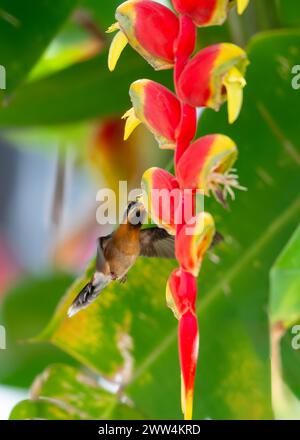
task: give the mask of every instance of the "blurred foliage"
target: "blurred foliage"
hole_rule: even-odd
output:
[[[5,68],[7,72],[7,86],[6,95],[10,96],[16,86],[21,83],[47,47],[69,15],[77,4],[77,0],[62,0],[58,3],[50,0],[34,0],[20,1],[0,0],[0,31],[1,39],[0,43],[1,63]]]
[[[29,83],[10,101],[9,105],[0,109],[0,126],[4,127],[13,126],[25,126],[69,123],[99,117],[115,115],[122,115],[130,106],[128,95],[129,86],[135,79],[144,77],[161,81],[170,86],[171,79],[167,72],[156,74],[129,46],[125,51],[115,72],[109,73],[107,66],[107,51],[91,59],[74,65],[39,80]]]
[[[296,321],[300,319],[299,296],[299,281],[300,257],[299,253],[300,247],[300,229],[299,225],[292,237],[282,251],[273,266],[270,275],[270,330],[271,350],[272,378],[272,397],[274,416],[278,419],[300,419],[300,401],[285,382],[282,366],[281,341],[283,336]],[[289,351],[297,351],[290,340]]]
[[[64,365],[53,365],[41,374],[36,380],[31,389],[32,400],[21,401],[13,410],[9,419],[42,419],[73,420],[110,419],[114,420],[125,419],[143,419],[142,414],[135,410],[130,403],[122,403],[118,395],[106,391],[98,384],[96,380],[85,374],[80,370]]]
[[[282,24],[288,26],[294,27],[298,27],[300,23],[300,4],[298,1],[290,0],[277,0],[278,8],[278,14],[280,17]]]
[[[7,330],[7,350],[0,350],[0,382],[4,384],[24,387],[28,387],[38,373],[52,362],[67,362],[73,364],[78,364],[62,352],[49,344],[29,344],[25,341],[39,332],[45,325],[50,318],[61,296],[72,280],[71,276],[59,274],[55,274],[39,279],[36,278],[22,279],[19,284],[6,294],[0,310],[0,322]]]
[[[278,322],[281,322],[285,328],[289,328],[300,319],[300,298],[299,294],[300,290],[300,228],[298,228],[276,261],[271,272],[271,286],[270,309],[270,320],[273,325]]]
[[[199,134],[218,132],[230,135],[238,143],[240,154],[238,168],[242,185],[248,187],[248,193],[240,193],[228,212],[224,212],[210,199],[205,208],[213,214],[225,240],[215,251],[218,255],[206,260],[199,281],[199,300],[198,309],[201,333],[200,358],[196,385],[195,418],[248,419],[267,419],[272,417],[268,308],[269,300],[269,271],[299,222],[300,194],[299,93],[291,88],[291,67],[299,63],[300,34],[298,30],[274,29],[299,25],[299,4],[292,0],[251,0],[249,9],[242,19],[231,13],[228,25],[199,32],[199,46],[226,39],[246,45],[252,35],[248,50],[251,63],[247,77],[244,106],[240,119],[229,128],[225,108],[217,115],[209,110],[204,112],[199,125]],[[177,323],[165,305],[164,295],[166,279],[175,262],[141,259],[130,273],[127,285],[112,284],[94,304],[70,320],[65,316],[68,305],[93,272],[93,261],[85,275],[73,284],[50,320],[55,305],[72,279],[61,275],[25,282],[8,295],[2,307],[1,320],[9,330],[8,350],[0,354],[0,381],[27,387],[34,377],[52,363],[76,363],[76,368],[65,365],[51,366],[35,382],[31,392],[31,400],[22,402],[13,410],[11,418],[44,418],[55,419],[78,418],[181,418],[179,393],[180,383],[177,348]],[[129,46],[122,56],[117,70],[112,74],[107,71],[107,37],[103,31],[114,21],[113,12],[119,0],[101,0],[61,1],[58,5],[46,0],[31,1],[31,8],[20,1],[0,1],[1,62],[10,74],[7,93],[10,97],[0,109],[0,127],[10,127],[10,136],[16,139],[15,127],[39,127],[35,139],[43,138],[51,146],[53,135],[72,143],[84,139],[93,118],[116,117],[129,108],[128,87],[131,82],[142,77],[152,78],[171,87],[171,72],[154,72]],[[281,346],[284,379],[295,395],[300,398],[300,353],[290,349],[290,337],[288,333],[283,337]],[[271,296],[271,319],[298,319],[296,289],[281,288]],[[90,378],[94,375],[106,377],[122,385],[130,404],[120,403],[119,395],[112,395],[102,389]],[[285,275],[291,265],[286,256],[280,258],[271,276]],[[99,55],[87,49],[96,36],[91,29],[95,24],[98,29]],[[19,345],[17,341],[38,334],[39,344]],[[88,22],[76,19],[76,6],[88,13]],[[92,371],[83,374],[77,363]],[[47,341],[62,349],[67,355],[48,345]],[[262,28],[269,31],[257,34]],[[73,21],[65,23],[69,15]],[[276,282],[276,289],[283,285]]]

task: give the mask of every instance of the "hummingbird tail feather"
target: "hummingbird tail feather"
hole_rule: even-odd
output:
[[[85,286],[80,292],[77,296],[68,310],[67,314],[70,318],[76,314],[79,311],[89,306],[99,295],[104,288],[110,282],[103,279],[101,283],[96,286],[91,282],[85,285]]]
[[[90,296],[93,291],[93,287],[91,282],[89,282],[80,292],[77,296],[68,310],[68,316],[71,317],[77,313],[77,312],[83,308],[87,307],[90,302],[89,299]]]

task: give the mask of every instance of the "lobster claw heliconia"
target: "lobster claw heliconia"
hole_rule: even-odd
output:
[[[199,274],[199,273],[203,259],[212,242],[215,232],[215,225],[212,215],[206,212],[202,212],[195,216],[190,223],[186,223],[181,227],[180,231],[177,235],[175,245],[176,256],[181,268],[185,271],[190,273],[196,278]]]
[[[234,199],[234,190],[246,190],[238,183],[238,176],[232,167],[237,159],[238,151],[235,143],[228,136],[217,134],[203,136],[189,146],[177,164],[177,179],[180,187],[200,190],[206,195],[212,193],[221,204],[226,205],[227,193]]]
[[[194,386],[199,346],[199,339],[198,324],[196,315],[195,304],[197,292],[196,278],[188,272],[186,272],[181,269],[175,269],[171,274],[168,281],[166,290],[167,304],[173,311],[176,317],[179,321],[178,330],[179,352],[181,371],[181,401],[182,411],[186,420],[192,419],[193,406]]]
[[[208,26],[219,25],[223,24],[227,17],[229,9],[236,4],[238,13],[242,14],[247,7],[250,0],[172,0],[173,5],[175,9],[178,13],[186,15],[190,17],[197,26]]]
[[[130,0],[121,4],[116,11],[116,18],[117,22],[108,29],[108,33],[118,31],[112,42],[109,53],[108,64],[110,70],[113,71],[123,50],[128,43],[147,61],[157,70],[172,68],[174,64],[174,44],[178,35],[179,27],[179,19],[170,9],[154,1],[148,0]]]
[[[247,85],[244,77],[247,65],[249,64],[245,51],[233,44],[229,43],[222,43],[210,46],[202,50],[192,59],[187,63],[179,79],[178,90],[179,97],[186,103],[194,107],[209,107],[217,111],[226,99],[228,103],[228,114],[229,122],[232,123],[237,119],[241,110],[243,99],[243,88]]]
[[[176,225],[178,222],[176,218],[177,207],[179,206],[182,196],[176,178],[171,174],[163,169],[155,167],[152,167],[143,173],[142,182],[142,186],[144,194],[144,198],[146,202],[149,216],[158,226],[165,229],[170,235],[175,235],[176,231]]]
[[[176,139],[176,130],[179,124],[181,115],[181,109],[180,102],[174,94],[166,88],[160,84],[150,80],[138,80],[131,85],[130,90],[130,96],[133,106],[123,117],[126,119],[125,130],[125,141],[129,137],[132,132],[140,123],[144,123],[155,137],[160,147],[164,149],[175,149]]]

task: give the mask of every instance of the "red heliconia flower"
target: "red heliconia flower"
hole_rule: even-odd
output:
[[[167,305],[173,312],[175,317],[179,320],[183,314],[192,308],[193,309],[195,304],[197,292],[196,278],[189,272],[187,272],[177,267],[171,274],[168,280],[166,290],[166,299]]]
[[[153,167],[147,170],[142,177],[142,186],[144,193],[144,197],[147,207],[148,212],[153,221],[160,227],[164,228],[173,236],[176,232],[176,212],[181,200],[182,195],[177,182],[173,175],[162,169]]]
[[[118,31],[111,45],[108,62],[109,70],[114,70],[121,53],[128,43],[157,70],[167,69],[173,67],[174,63],[174,46],[179,30],[179,21],[177,16],[168,8],[154,1],[146,0],[129,0],[119,6],[116,11],[116,16],[117,22],[108,29],[108,32]]]
[[[187,223],[182,226],[179,233],[177,234],[175,243],[176,251],[176,257],[182,269],[187,272],[191,273],[194,277],[198,276],[204,256],[211,244],[215,233],[215,226],[213,218],[208,212],[202,212],[196,215],[189,224]]]
[[[236,145],[230,138],[224,135],[217,134],[215,135],[208,135],[201,138],[191,144],[182,156],[177,164],[177,179],[180,187],[184,188],[197,189],[203,191],[205,195],[209,195],[211,191],[218,201],[225,205],[228,192],[233,200],[234,198],[234,189],[246,190],[238,184],[238,177],[235,171],[232,167],[236,160],[238,154]]]
[[[182,316],[179,322],[178,332],[179,346],[179,351],[181,371],[182,390],[181,393],[182,410],[184,414],[184,418],[187,420],[191,420],[193,411],[194,386],[199,346],[199,335],[197,319],[194,312],[190,310]]]
[[[249,0],[172,0],[175,9],[178,13],[189,16],[194,22],[198,26],[206,26],[219,25],[223,24],[227,17],[228,12],[231,6],[237,3],[237,9],[239,14],[242,14],[248,5]]]
[[[182,410],[186,419],[192,419],[194,384],[197,363],[198,351],[198,325],[196,315],[195,304],[197,291],[196,278],[191,274],[180,269],[176,269],[172,273],[169,278],[167,285],[167,290],[166,294],[168,306],[171,308],[175,316],[179,321],[178,331],[179,347],[179,352],[181,368],[181,379],[182,385],[181,394]]]
[[[202,50],[191,60],[186,65],[178,81],[178,93],[182,101],[194,107],[209,107],[218,110],[226,98],[228,102],[228,108],[229,122],[233,123],[239,115],[241,109],[243,98],[243,89],[246,84],[244,76],[248,62],[246,54],[242,49],[235,45],[228,43],[223,43],[211,46]]]
[[[229,120],[232,124],[240,114],[243,98],[243,89],[246,84],[244,76],[248,62],[246,54],[241,48],[229,43],[217,44],[203,49],[191,59],[196,45],[196,27],[223,24],[230,7],[236,5],[240,15],[246,8],[250,0],[171,0],[178,16],[165,6],[149,0],[129,0],[118,7],[116,14],[117,21],[108,32],[118,31],[111,45],[108,62],[110,70],[114,69],[121,52],[128,43],[157,70],[174,67],[174,93],[154,81],[140,80],[133,83],[130,88],[130,95],[133,106],[125,115],[125,140],[129,137],[133,130],[142,122],[154,135],[160,147],[174,150],[175,176],[160,168],[149,168],[142,177],[143,201],[151,219],[159,226],[175,236],[175,252],[179,267],[172,272],[167,282],[166,295],[167,304],[172,310],[179,323],[178,328],[179,350],[182,386],[182,407],[185,419],[192,419],[195,374],[198,354],[199,336],[196,312],[197,278],[205,255],[215,237],[215,224],[212,215],[198,208],[198,191],[205,195],[212,193],[225,207],[228,193],[234,198],[233,189],[245,189],[238,184],[238,177],[232,167],[237,158],[237,147],[229,137],[218,134],[205,136],[193,142],[197,129],[197,107],[209,107],[217,111],[227,99]]]
[[[129,137],[132,132],[142,121],[154,135],[158,142],[160,147],[166,149],[174,149],[176,141],[176,130],[179,124],[181,116],[181,106],[179,101],[173,93],[163,86],[153,81],[147,80],[140,80],[133,83],[130,88],[130,95],[133,106],[123,117],[127,119],[125,129],[125,140]]]

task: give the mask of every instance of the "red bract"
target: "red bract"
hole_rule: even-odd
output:
[[[190,420],[192,417],[193,409],[194,387],[195,378],[198,354],[199,341],[198,326],[197,318],[194,311],[190,310],[180,318],[178,330],[180,363],[181,367],[182,393],[181,399],[182,405],[182,410],[185,415],[185,419]]]
[[[236,4],[239,14],[247,7],[248,0],[172,0],[179,17],[163,5],[147,0],[131,0],[121,5],[117,10],[116,17],[118,21],[109,31],[119,30],[112,44],[109,56],[109,68],[113,69],[122,50],[128,42],[156,69],[174,68],[174,84],[175,94],[161,85],[149,80],[135,81],[130,88],[130,95],[133,106],[126,114],[125,139],[142,121],[156,137],[160,147],[174,149],[174,160],[175,176],[160,168],[151,168],[144,173],[142,183],[146,195],[144,201],[154,222],[175,236],[175,252],[180,267],[172,272],[167,283],[166,300],[179,322],[178,333],[182,388],[182,408],[185,419],[192,419],[192,414],[195,377],[198,353],[198,327],[196,311],[197,279],[204,257],[214,239],[215,227],[213,217],[207,212],[199,211],[196,196],[199,189],[204,196],[213,193],[217,200],[225,206],[227,193],[234,199],[233,189],[241,189],[236,172],[232,169],[237,157],[237,147],[231,139],[220,134],[204,136],[193,142],[197,129],[196,107],[209,107],[218,111],[223,102],[228,101],[229,123],[235,122],[240,112],[246,83],[244,76],[248,62],[245,52],[235,45],[228,43],[217,44],[204,49],[191,58],[196,43],[196,26],[220,25],[225,19],[230,7]]]
[[[177,182],[173,175],[162,169],[158,168],[149,168],[144,174],[142,178],[142,186],[148,198],[147,203],[148,211],[151,215],[152,219],[156,224],[165,229],[173,236],[176,232],[176,211],[180,203],[182,195]]]
[[[113,70],[123,49],[128,43],[157,70],[171,68],[174,63],[174,52],[173,47],[178,34],[179,26],[179,22],[177,16],[168,8],[156,2],[148,0],[131,0],[122,4],[117,8],[116,15],[117,23],[110,28],[107,32],[119,31],[114,40],[111,47],[109,59],[109,69]]]
[[[130,95],[133,106],[131,110],[124,115],[127,119],[125,130],[125,138],[126,140],[138,123],[143,122],[155,136],[161,148],[175,149],[176,140],[176,130],[180,121],[181,115],[181,106],[179,101],[175,95],[166,88],[156,82],[148,80],[140,80],[133,83],[130,88]]]
[[[242,104],[243,95],[242,91],[246,84],[243,74],[244,75],[248,62],[245,52],[237,46],[227,43],[223,43],[207,47],[199,52],[194,58],[187,63],[179,79],[178,88],[179,97],[188,104],[194,107],[210,107],[218,111],[224,101],[228,99],[228,106],[229,122],[233,123],[239,115]]]
[[[193,309],[195,304],[197,291],[196,279],[191,273],[183,271],[183,270],[179,268],[174,270],[171,274],[167,283],[166,292],[166,301],[169,308],[173,311],[174,315],[179,320],[183,314],[192,307]]]
[[[214,220],[210,214],[205,212],[202,212],[190,220],[193,220],[183,225],[176,237],[176,257],[182,269],[187,272],[191,273],[194,277],[198,276],[203,259],[207,250],[211,245],[215,232]]]
[[[237,148],[235,144],[229,137],[222,135],[208,135],[199,139],[189,146],[177,164],[177,177],[180,187],[202,190],[205,195],[209,195],[211,191],[219,202],[224,203],[228,193],[234,198],[234,189],[245,189],[239,185],[237,174],[231,169],[237,158]]]
[[[192,18],[196,26],[205,26],[218,25],[223,24],[227,17],[228,12],[230,7],[236,3],[237,3],[238,13],[242,14],[246,8],[248,4],[249,0],[178,0],[172,0],[172,2],[176,11],[181,14],[187,15]]]

